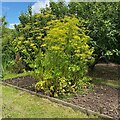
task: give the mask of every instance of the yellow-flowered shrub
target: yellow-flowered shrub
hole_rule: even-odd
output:
[[[42,68],[40,71],[40,76],[42,77],[39,77],[40,81],[36,84],[36,90],[41,90],[45,92],[45,93],[49,93],[52,96],[56,96],[71,92],[75,92],[79,90],[84,86],[88,85],[89,78],[87,77],[86,76],[87,68],[87,64],[92,54],[94,48],[90,48],[88,44],[87,43],[90,39],[90,37],[85,34],[85,30],[83,25],[77,18],[73,17],[67,17],[67,16],[63,19],[50,21],[47,25],[49,25],[46,27],[50,29],[47,30],[47,36],[44,38],[44,42],[41,46],[45,49],[45,54],[41,51],[37,58],[40,61]]]

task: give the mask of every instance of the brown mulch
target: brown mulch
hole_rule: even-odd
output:
[[[96,85],[95,85],[93,89],[95,91],[87,93],[84,95],[77,95],[74,97],[67,99],[66,101],[74,104],[100,113],[116,118],[120,118],[120,100],[120,88],[116,88],[104,85],[98,85],[100,84]],[[97,76],[98,77],[107,79],[109,77],[111,79],[115,79],[119,77],[119,74],[120,72],[118,73],[120,66],[118,65],[116,66],[112,64],[111,65],[105,64],[100,64],[102,65],[97,65],[95,66],[95,70],[97,70],[96,74],[90,71],[89,74],[91,77],[93,74],[93,77]],[[38,81],[29,76],[24,76],[26,77],[20,77],[7,80],[3,81],[5,82],[16,86],[30,90],[35,91],[35,85]]]

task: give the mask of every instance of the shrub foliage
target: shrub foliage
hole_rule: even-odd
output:
[[[90,37],[86,35],[85,34],[85,30],[82,23],[77,18],[73,17],[69,17],[65,16],[63,19],[57,20],[53,20],[49,22],[48,21],[47,28],[50,30],[47,30],[47,35],[44,39],[44,41],[42,45],[41,45],[45,50],[45,54],[41,51],[37,59],[39,59],[41,64],[42,70],[42,72],[40,69],[41,75],[40,80],[41,81],[36,84],[36,88],[37,90],[41,90],[45,92],[50,93],[50,95],[55,96],[69,92],[73,92],[78,90],[86,84],[89,79],[85,77],[87,68],[88,58],[92,56],[93,49],[89,47],[87,43],[90,39]]]

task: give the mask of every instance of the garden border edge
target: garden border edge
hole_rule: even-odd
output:
[[[12,87],[16,89],[24,91],[33,95],[35,95],[39,97],[44,98],[56,103],[61,104],[67,107],[70,107],[75,110],[79,110],[79,111],[84,113],[88,115],[89,116],[91,114],[97,116],[101,118],[103,118],[116,119],[112,117],[107,115],[101,114],[97,112],[95,112],[91,110],[89,110],[85,108],[75,105],[71,103],[66,102],[62,100],[55,98],[44,95],[43,95],[39,93],[34,92],[20,87],[12,85],[2,81],[1,83],[0,81],[0,85],[1,84],[5,86],[6,85],[10,87]]]

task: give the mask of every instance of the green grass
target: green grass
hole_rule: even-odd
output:
[[[120,81],[118,80],[106,80],[98,78],[93,78],[93,83],[96,84],[103,84],[108,85],[114,87],[120,87]]]
[[[54,103],[46,99],[41,98],[34,95],[32,95],[26,92],[15,89],[14,88],[2,85],[2,95],[3,101],[2,117],[5,118],[90,118],[90,117],[93,118],[98,117],[96,116],[90,115],[89,117],[85,114],[80,112],[81,111],[75,111],[71,108],[69,107],[65,107],[65,106]]]
[[[3,80],[9,79],[22,76],[32,75],[33,73],[33,71],[26,72],[17,74],[16,73],[12,73],[8,71],[6,71],[2,73],[3,75],[2,81]]]

